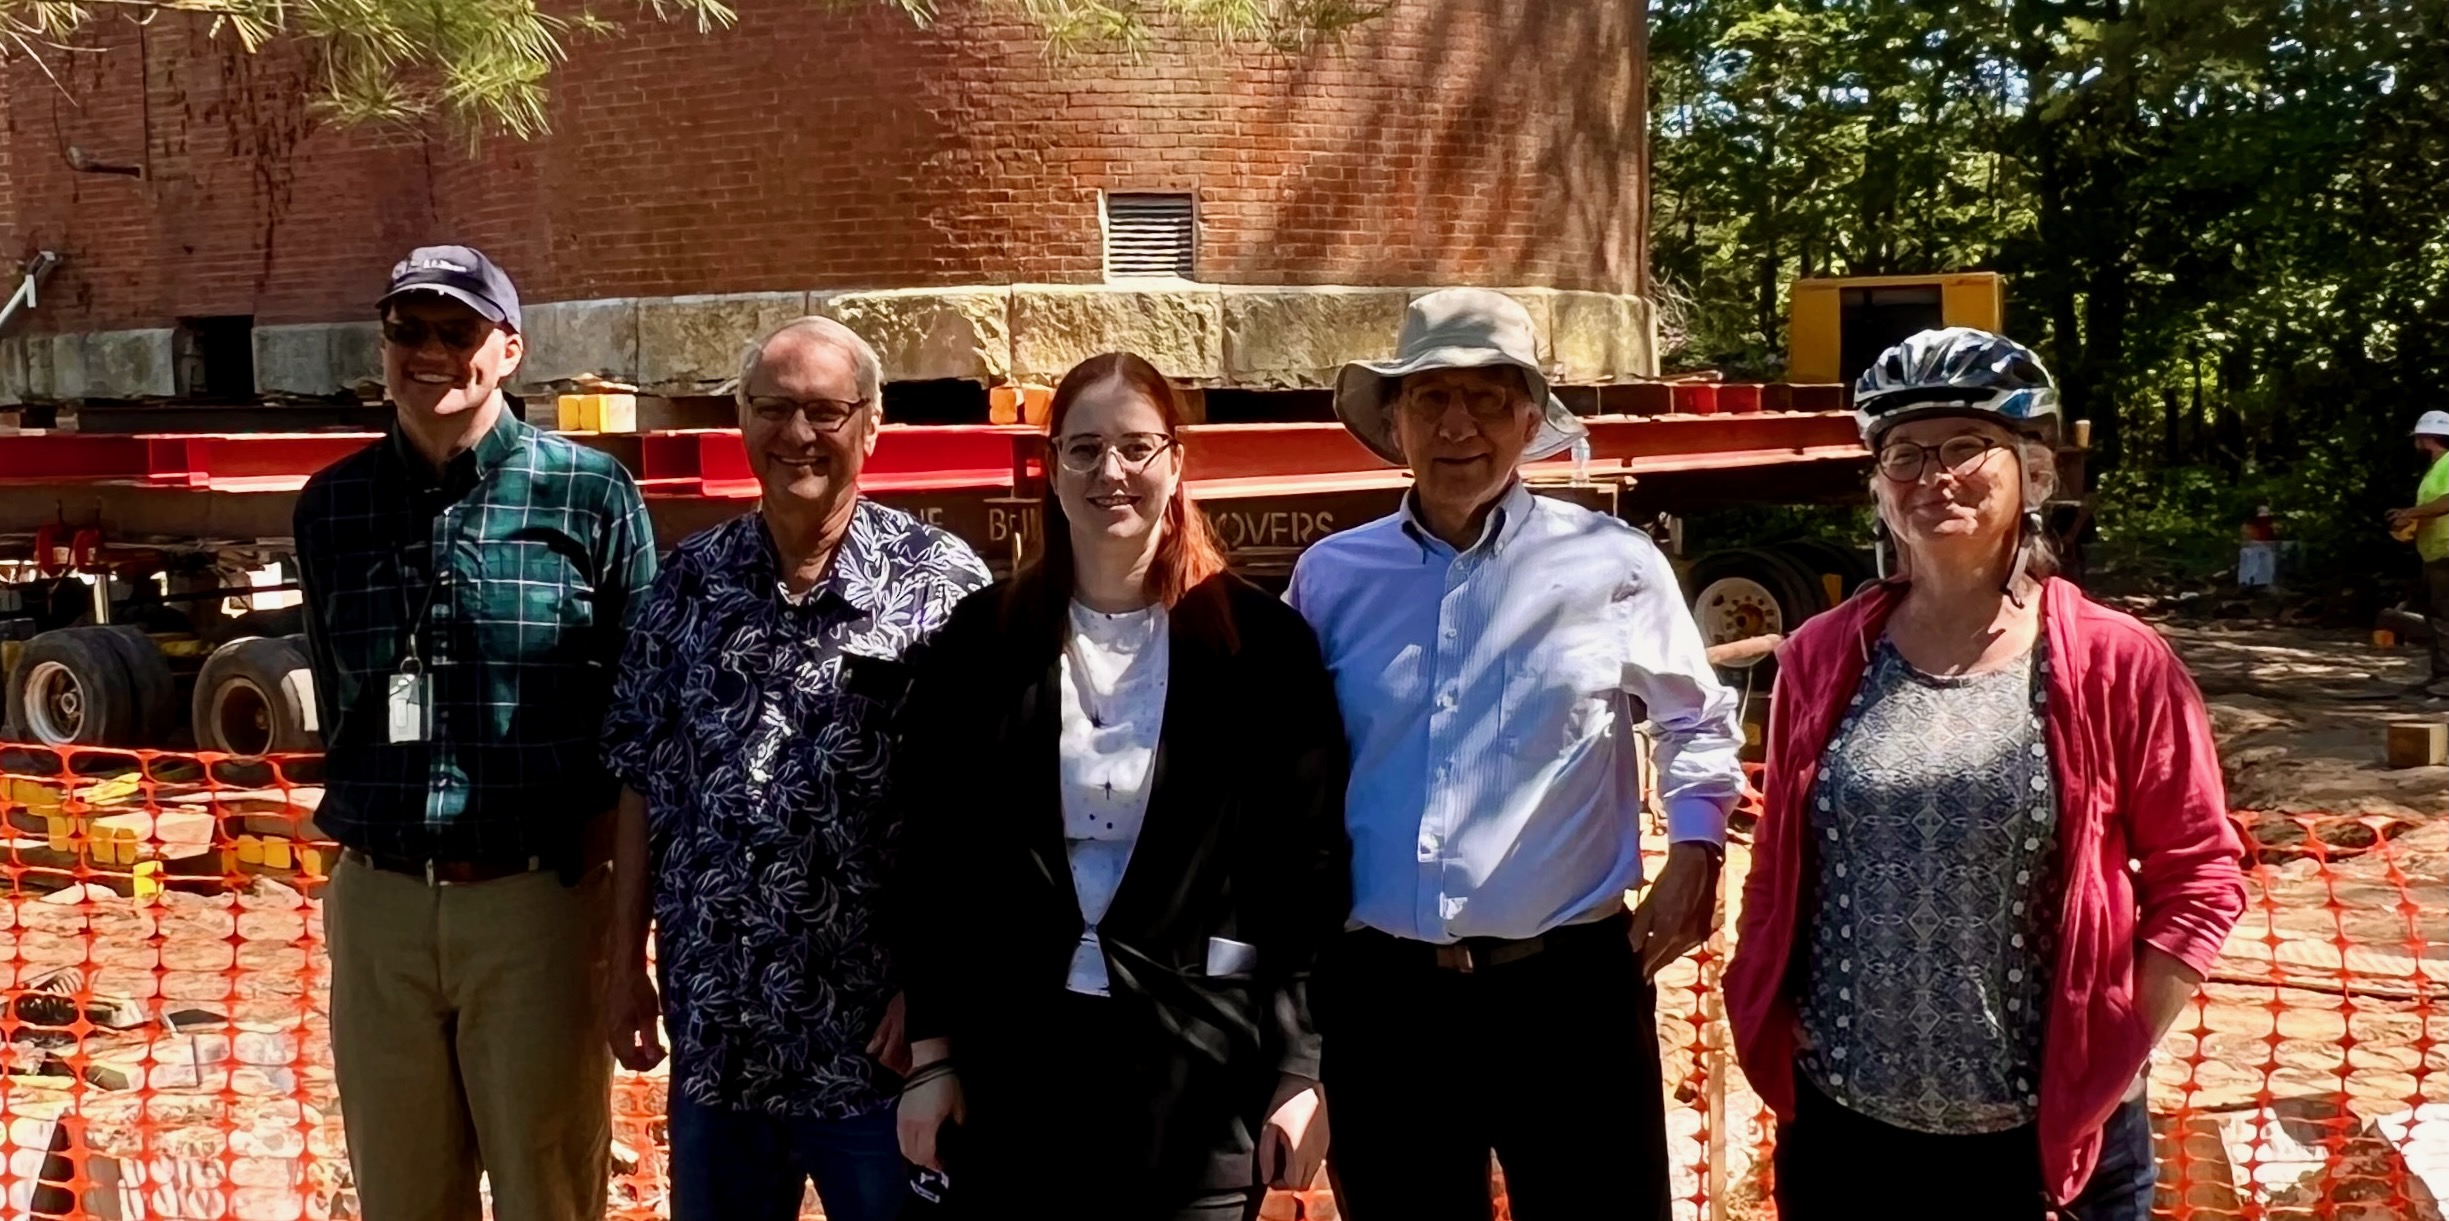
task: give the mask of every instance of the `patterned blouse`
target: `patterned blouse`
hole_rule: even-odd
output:
[[[754,512],[684,540],[661,574],[626,647],[606,731],[606,766],[647,798],[657,952],[667,1026],[674,1045],[672,1087],[694,1102],[787,1116],[838,1120],[888,1104],[883,1071],[864,1052],[891,996],[878,907],[898,830],[884,818],[884,783],[891,757],[890,723],[910,678],[904,652],[937,630],[963,596],[989,582],[986,568],[962,541],[896,510],[862,500],[825,580],[796,601],[784,593],[778,559],[761,517]]]
[[[2040,644],[2019,663],[1981,674],[1945,677],[1916,672],[1883,638],[1857,695],[1824,752],[1810,812],[1817,873],[1812,933],[1798,1005],[1805,1035],[1797,1066],[1831,1099],[1879,1122],[1929,1134],[2002,1132],[2031,1122],[2037,1113],[2042,1028],[2056,929],[2050,872],[2056,856],[2057,798],[2042,714],[2048,661]]]

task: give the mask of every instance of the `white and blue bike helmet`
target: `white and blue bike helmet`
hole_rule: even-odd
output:
[[[2023,435],[2054,439],[2060,415],[2055,382],[2033,351],[2005,337],[1965,326],[1923,331],[1886,350],[1857,380],[1855,387],[1855,414],[1865,443],[1876,450],[1880,436],[1893,426],[1915,419],[1942,417],[1989,418]]]

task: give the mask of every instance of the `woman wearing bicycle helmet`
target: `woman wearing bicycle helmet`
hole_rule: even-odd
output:
[[[1872,494],[1899,561],[1894,575],[1803,626],[1782,650],[1770,728],[1766,799],[1725,993],[1744,1070],[1779,1120],[1774,1187],[1782,1218],[1853,1217],[1877,1197],[1914,1214],[2125,1221],[2149,1216],[2154,1172],[2144,1094],[2148,1054],[2189,1001],[2243,907],[2239,841],[2227,818],[2220,767],[2203,703],[2184,667],[2152,630],[2056,579],[2039,509],[2054,488],[2055,389],[2031,351],[1988,332],[1954,328],[1920,333],[1886,352],[1856,385],[1857,415],[1876,462]]]

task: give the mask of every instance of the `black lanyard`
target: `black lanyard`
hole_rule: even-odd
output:
[[[429,518],[422,542],[428,554],[425,587],[421,601],[412,608],[407,585],[409,568],[408,557],[415,544],[403,537],[395,560],[401,579],[395,587],[399,599],[404,625],[399,651],[403,672],[408,665],[423,666],[417,646],[432,612],[439,589],[443,582],[443,555],[437,551],[432,541],[433,522],[442,519],[448,512],[448,501]],[[412,498],[419,493],[412,490]]]

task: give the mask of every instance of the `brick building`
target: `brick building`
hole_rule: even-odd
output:
[[[334,130],[313,121],[310,70],[294,52],[248,56],[175,14],[141,27],[106,13],[52,80],[23,60],[5,68],[6,139],[0,142],[0,247],[16,260],[55,250],[65,259],[0,347],[0,399],[165,400],[234,393],[316,396],[364,389],[374,370],[369,306],[392,259],[416,243],[465,240],[510,268],[528,299],[531,383],[598,374],[674,395],[709,393],[730,375],[739,343],[760,323],[812,310],[838,315],[877,339],[895,380],[1045,378],[1092,351],[1132,345],[1188,384],[1216,387],[1317,387],[1342,360],[1386,347],[1408,293],[1455,283],[1517,288],[1542,323],[1560,380],[1593,385],[1652,372],[1644,245],[1642,9],[1614,0],[1405,0],[1338,46],[1297,53],[1222,47],[1205,35],[1162,28],[1148,49],[1055,59],[1005,10],[958,2],[924,31],[886,6],[748,0],[734,29],[707,34],[642,22],[616,38],[577,41],[551,83],[551,134],[528,143],[434,132]]]

